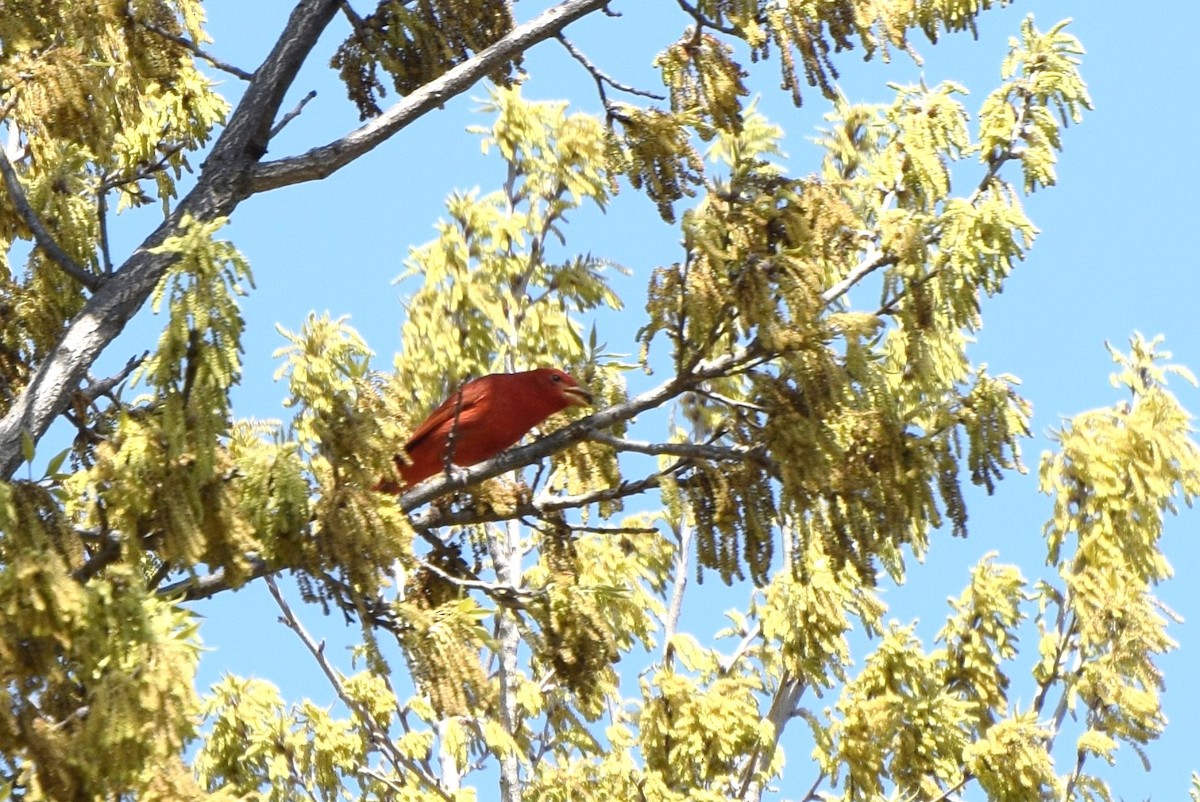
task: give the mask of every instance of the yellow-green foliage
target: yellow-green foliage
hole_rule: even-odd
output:
[[[817,757],[834,777],[843,777],[847,799],[863,800],[876,798],[885,793],[886,783],[893,783],[902,795],[935,797],[940,791],[939,784],[954,783],[962,773],[963,752],[969,736],[965,723],[971,720],[972,704],[946,685],[937,658],[923,652],[910,627],[892,626],[884,635],[882,643],[867,658],[863,671],[844,687],[838,706],[841,716],[832,729],[836,751]]]
[[[203,10],[196,0],[142,0],[126,4],[92,0],[81,3],[22,3],[6,7],[0,19],[0,116],[15,139],[9,153],[31,206],[66,253],[84,269],[99,274],[103,267],[98,247],[101,241],[98,200],[116,193],[116,201],[104,202],[119,209],[160,199],[165,206],[175,194],[175,181],[188,165],[187,154],[202,145],[227,109],[185,50],[167,36],[184,34],[203,42]],[[83,300],[81,285],[35,247],[19,276],[5,258],[0,260],[0,306],[6,323],[0,341],[0,412],[28,379],[26,366],[41,358],[60,335],[64,322],[80,311]],[[0,251],[7,253],[14,242],[33,238],[6,192],[0,194]]]
[[[1046,527],[1050,562],[1057,567],[1065,587],[1061,592],[1043,588],[1044,605],[1061,610],[1061,616],[1048,612],[1043,622],[1042,659],[1034,674],[1040,683],[1065,682],[1069,708],[1087,710],[1088,731],[1079,741],[1079,751],[1111,760],[1119,739],[1136,749],[1160,734],[1165,724],[1158,695],[1164,681],[1154,659],[1175,646],[1165,629],[1173,614],[1152,596],[1151,587],[1170,576],[1171,570],[1159,548],[1163,519],[1181,497],[1189,506],[1200,490],[1200,449],[1192,439],[1191,417],[1165,386],[1170,373],[1196,384],[1187,369],[1163,363],[1171,354],[1159,350],[1159,338],[1148,342],[1139,335],[1132,339],[1130,354],[1111,351],[1119,369],[1112,377],[1113,385],[1129,392],[1129,400],[1113,407],[1080,414],[1057,436],[1059,452],[1042,457],[1041,488],[1054,497],[1054,511]],[[1079,654],[1080,669],[1067,673],[1063,653]]]
[[[127,567],[110,569],[103,578],[82,584],[72,574],[83,565],[82,547],[46,491],[34,484],[0,485],[0,596],[0,747],[31,799],[64,799],[123,792],[128,787],[142,787],[150,799],[195,798],[195,785],[182,763],[181,751],[194,734],[193,717],[199,703],[192,683],[200,648],[191,614],[147,593],[141,572]]]
[[[276,353],[285,359],[276,376],[287,377],[290,395],[285,404],[297,410],[291,429],[305,458],[307,472],[316,494],[310,505],[311,520],[302,537],[277,544],[282,553],[292,555],[288,562],[324,579],[333,571],[343,574],[353,592],[348,598],[339,585],[324,584],[322,589],[302,580],[307,595],[326,601],[334,599],[358,614],[368,632],[362,599],[374,596],[387,582],[381,572],[410,553],[412,532],[406,518],[394,504],[381,505],[379,495],[371,490],[381,474],[381,464],[373,457],[396,440],[368,366],[369,351],[359,335],[343,321],[311,315],[300,333],[281,331],[290,343]]]
[[[741,99],[749,93],[742,81],[746,74],[740,65],[732,59],[733,49],[714,36],[705,34],[688,35],[659,55],[654,63],[662,72],[663,83],[671,90],[671,107],[674,112],[700,112],[719,129],[733,131],[741,127]]]
[[[235,421],[228,395],[242,374],[240,297],[252,285],[247,261],[217,234],[224,220],[184,220],[155,252],[172,263],[152,298],[164,331],[134,374],[141,397],[84,388],[70,402],[78,437],[38,481],[0,483],[0,795],[40,799],[303,799],[474,800],[473,773],[494,761],[535,802],[754,800],[784,769],[783,729],[803,717],[815,744],[816,794],[853,800],[949,798],[974,781],[991,800],[1106,799],[1087,761],[1113,761],[1122,742],[1136,750],[1163,731],[1158,656],[1173,646],[1152,587],[1171,573],[1158,547],[1164,515],[1200,491],[1200,456],[1155,342],[1136,338],[1114,381],[1130,399],[1071,420],[1040,470],[1055,507],[1044,532],[1059,581],[1028,587],[1020,572],[989,554],[974,568],[929,651],[909,623],[885,622],[881,570],[899,582],[939,526],[966,535],[963,478],[988,490],[1019,464],[1030,413],[1014,378],[973,364],[966,347],[980,327],[981,297],[999,292],[1038,234],[1020,196],[1053,183],[1061,129],[1091,106],[1078,70],[1079,44],[1060,23],[1042,34],[1026,19],[973,126],[961,84],[894,86],[890,102],[856,106],[836,92],[833,54],[857,46],[869,56],[913,53],[909,35],[974,29],[977,14],[1005,0],[699,0],[680,4],[691,26],[654,60],[668,94],[661,109],[608,99],[617,82],[593,72],[605,95],[604,119],[521,97],[509,84],[518,59],[497,65],[481,147],[503,160],[498,189],[455,192],[432,241],[408,253],[403,349],[386,375],[346,319],[312,315],[294,330],[280,325],[290,421]],[[14,138],[8,152],[31,208],[80,268],[109,281],[103,211],[174,198],[174,181],[226,111],[186,45],[207,42],[194,0],[10,4],[0,16],[0,117]],[[613,263],[567,246],[567,217],[590,206],[604,211],[622,180],[646,194],[666,221],[680,220],[678,261],[648,271],[641,366],[666,374],[660,408],[677,402],[664,443],[625,442],[627,420],[588,434],[520,482],[493,481],[411,513],[373,487],[416,424],[465,379],[548,364],[572,371],[607,409],[627,400],[622,365],[585,318],[622,307]],[[288,701],[267,681],[226,677],[201,702],[194,688],[199,637],[170,580],[211,571],[209,588],[234,588],[263,572],[291,571],[304,599],[358,622],[365,670],[346,677],[322,644],[306,641],[337,693],[335,707]],[[383,0],[364,16],[342,3],[351,31],[333,59],[361,116],[378,115],[386,85],[405,96],[514,31],[513,4],[496,0]],[[13,242],[33,238],[7,190],[0,203],[0,413],[8,408],[91,290],[36,246],[21,272],[8,262]],[[831,98],[818,173],[797,179],[785,170],[781,131],[746,100],[744,55],[778,58],[784,87],[799,103],[802,80]],[[679,612],[691,577],[710,572],[753,586],[748,607],[730,614],[729,653],[700,644]],[[1040,636],[1029,710],[1010,700],[1021,622],[1033,614]],[[1072,711],[1076,757],[1060,775],[1050,757]],[[656,489],[662,507],[617,519],[628,496]],[[636,688],[622,687],[617,661],[650,653]],[[657,455],[656,468],[638,475],[619,449]],[[856,627],[874,639],[857,665],[852,652]]]
[[[141,366],[136,377],[150,392],[141,405],[123,411],[111,438],[97,447],[88,479],[95,492],[92,504],[80,510],[86,525],[119,532],[131,558],[150,545],[160,561],[172,566],[191,566],[199,562],[226,567],[234,578],[245,574],[247,554],[256,550],[255,534],[237,511],[234,463],[228,450],[218,444],[229,425],[228,391],[240,376],[240,338],[244,325],[236,301],[249,279],[248,266],[229,243],[212,239],[223,220],[210,224],[186,223],[183,234],[164,243],[161,250],[178,256],[152,298],[156,313],[166,308],[167,322],[156,349]]]
[[[418,0],[414,2],[380,0],[375,11],[356,22],[353,33],[340,45],[330,64],[338,71],[362,119],[380,114],[379,100],[388,93],[379,76],[380,69],[391,77],[394,90],[402,96],[409,94],[486,47],[510,31],[513,26],[511,5],[503,0]],[[506,84],[511,81],[514,64],[508,62],[491,75],[493,81]]]
[[[867,632],[879,632],[884,607],[876,595],[862,584],[855,572],[847,567],[836,569],[814,544],[806,561],[804,581],[799,581],[792,572],[779,572],[764,590],[764,599],[751,611],[761,622],[762,635],[777,657],[778,669],[816,689],[831,687],[848,679],[848,669],[853,663],[848,635],[856,620]]]
[[[227,676],[214,686],[202,712],[210,732],[194,764],[201,785],[212,791],[222,790],[238,797],[262,800],[292,800],[296,783],[329,798],[336,798],[346,779],[366,780],[378,790],[386,787],[377,780],[368,780],[363,773],[372,746],[360,736],[353,719],[336,719],[330,712],[307,701],[290,707],[285,705],[276,687],[265,681]]]
[[[614,169],[626,177],[634,188],[642,190],[655,202],[663,219],[668,222],[675,222],[674,203],[682,198],[696,196],[694,186],[700,184],[703,171],[702,158],[690,141],[689,126],[699,125],[700,119],[692,109],[669,113],[656,109],[643,109],[627,104],[617,104],[609,113],[620,125],[621,131],[610,127],[608,141],[608,160]]]
[[[1008,712],[1007,690],[1010,682],[1001,665],[1017,655],[1016,629],[1026,616],[1020,607],[1027,598],[1024,580],[1016,566],[994,565],[994,553],[986,556],[972,571],[970,583],[958,600],[950,600],[954,613],[936,637],[945,645],[939,657],[945,664],[944,680],[948,687],[960,693],[963,698],[974,703],[978,729],[982,731]]]
[[[1047,748],[1050,733],[1037,722],[1035,713],[1030,712],[1006,718],[988,729],[984,737],[968,746],[965,752],[966,767],[978,781],[990,800],[1001,802],[1042,802],[1049,798],[1059,798],[1060,785],[1054,771],[1054,765]]]
[[[686,794],[708,791],[714,794],[733,794],[737,767],[772,737],[771,726],[760,718],[757,694],[763,690],[762,679],[752,674],[719,673],[715,656],[684,635],[679,635],[673,644],[682,664],[694,676],[665,667],[644,678],[641,685],[644,700],[637,721],[641,751],[646,758],[646,772],[667,787]]]
[[[827,152],[822,178],[789,179],[776,164],[778,131],[749,109],[738,131],[718,130],[710,155],[728,170],[684,218],[686,260],[655,271],[651,281],[644,349],[659,335],[670,339],[677,369],[744,349],[772,356],[772,371],[749,371],[746,379],[713,379],[688,412],[700,431],[720,431],[734,443],[780,457],[771,462],[699,467],[681,489],[697,519],[701,566],[716,568],[727,581],[744,571],[761,583],[771,562],[772,521],[788,520],[793,566],[814,538],[832,559],[855,563],[864,577],[873,577],[876,560],[899,577],[903,544],[923,553],[928,532],[948,517],[957,534],[966,534],[966,513],[958,478],[960,465],[989,492],[1005,471],[1020,467],[1018,439],[1027,433],[1028,405],[1016,394],[1012,377],[992,376],[971,365],[965,349],[978,320],[979,297],[996,292],[1037,233],[1020,206],[1018,193],[999,177],[1000,159],[969,194],[954,195],[951,166],[980,145],[970,139],[960,86],[949,83],[934,87],[899,87],[892,105],[856,107],[839,98],[822,143]],[[1030,61],[1027,80],[1064,87],[1063,93],[1015,93],[1012,102],[1034,108],[1087,106],[1072,61],[1064,57]],[[843,294],[864,272],[879,272],[880,305],[851,313]],[[1004,158],[1021,158],[1024,129],[1010,130]],[[1074,52],[1073,40],[1058,34],[1043,46],[1056,54]],[[1043,39],[1028,25],[1014,57]]]
[[[1066,21],[1059,23],[1043,34],[1034,28],[1032,18],[1026,18],[1022,25],[1021,39],[1010,39],[1010,51],[1002,67],[1002,76],[1006,82],[987,97],[980,114],[979,151],[983,160],[995,160],[1011,157],[1014,132],[1020,131],[1024,145],[1020,155],[1026,193],[1055,183],[1055,151],[1061,149],[1060,127],[1055,117],[1064,125],[1080,122],[1083,110],[1092,108],[1090,98],[1078,72],[1079,58],[1084,52],[1077,38],[1065,31]]]

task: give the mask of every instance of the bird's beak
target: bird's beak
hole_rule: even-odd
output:
[[[570,406],[588,406],[592,404],[593,400],[592,393],[580,386],[562,388],[562,393],[567,400]]]

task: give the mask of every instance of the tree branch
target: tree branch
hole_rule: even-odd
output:
[[[610,0],[565,0],[515,28],[495,43],[410,94],[382,114],[342,138],[299,155],[260,164],[253,171],[251,191],[257,193],[284,186],[325,178],[376,147],[425,114],[463,93],[498,67],[538,43],[554,36],[577,20],[604,7]]]
[[[202,576],[191,576],[158,589],[155,594],[161,598],[177,598],[182,601],[193,601],[206,599],[235,587],[228,582],[226,569],[218,568],[210,573]],[[278,569],[272,569],[265,560],[251,555],[250,560],[251,569],[243,582],[236,586],[241,587],[258,578],[270,576]]]
[[[621,92],[665,102],[666,97],[646,90],[642,90],[630,85],[619,82],[601,70],[580,50],[561,33],[555,37],[575,60],[579,62],[592,76],[597,86],[602,105],[607,110],[609,106],[606,89],[604,88],[606,84]]]
[[[180,46],[187,50],[195,56],[205,61],[217,69],[227,72],[243,80],[248,81],[252,80],[255,75],[219,59],[201,48],[198,44],[187,38],[173,33],[144,19],[139,21],[140,25],[151,32]]]
[[[701,443],[683,442],[661,443],[651,443],[620,438],[603,432],[592,430],[587,433],[583,439],[603,443],[621,451],[626,451],[651,455],[670,455],[679,457],[720,461],[742,461],[754,458],[757,450],[742,446],[717,446]]]
[[[0,421],[0,479],[11,477],[22,462],[22,433],[39,440],[54,419],[68,408],[71,395],[85,377],[89,367],[143,305],[174,258],[170,254],[152,251],[178,230],[187,215],[203,221],[230,214],[249,193],[249,169],[265,153],[271,127],[284,96],[323,30],[336,14],[338,0],[300,0],[275,46],[255,73],[235,111],[204,162],[199,180],[170,216],[151,233],[113,276],[104,281],[71,323]]]
[[[674,558],[675,567],[672,596],[664,622],[663,653],[663,664],[669,667],[672,665],[675,651],[674,640],[680,618],[682,614],[683,600],[689,582],[691,546],[693,537],[693,528],[686,518],[681,521],[677,535],[678,544]]]
[[[663,477],[674,473],[684,466],[682,461],[665,470],[634,481],[626,481],[613,488],[606,488],[572,496],[558,496],[548,495],[520,505],[504,514],[488,511],[466,510],[451,513],[432,506],[409,518],[412,524],[418,530],[449,526],[462,526],[496,522],[513,518],[532,518],[543,517],[549,513],[581,508],[601,502],[615,500],[642,493],[659,486]]]
[[[269,135],[272,138],[282,131],[285,126],[301,114],[305,106],[317,96],[316,90],[310,90],[298,103],[295,107],[281,118],[272,128]]]
[[[408,512],[449,491],[462,488],[527,465],[562,450],[571,444],[588,438],[594,431],[606,429],[619,422],[630,419],[642,412],[657,407],[706,380],[724,374],[770,355],[765,355],[756,341],[748,346],[708,360],[701,360],[691,372],[674,376],[649,391],[574,422],[525,446],[507,451],[491,459],[448,475],[443,473],[405,492],[400,499],[401,508]]]
[[[37,244],[62,270],[89,290],[94,291],[103,283],[103,279],[77,263],[56,241],[44,226],[27,199],[18,177],[5,149],[0,146],[0,170],[11,201],[25,223],[32,233]]]
[[[283,623],[297,635],[306,648],[311,653],[343,704],[355,713],[368,730],[371,743],[378,747],[399,774],[410,773],[442,799],[452,802],[452,798],[440,784],[412,759],[406,757],[394,744],[385,726],[377,720],[373,713],[348,693],[339,672],[334,669],[325,656],[323,643],[317,644],[297,617],[280,591],[273,577],[268,575],[266,580],[269,591],[281,610]]]
[[[773,737],[769,747],[760,744],[751,754],[744,769],[743,782],[738,798],[755,802],[761,799],[763,786],[757,775],[768,770],[788,722],[795,716],[797,705],[808,685],[789,672],[785,672],[773,697],[771,706],[766,719],[773,725]]]

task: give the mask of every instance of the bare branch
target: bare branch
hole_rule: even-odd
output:
[[[975,776],[969,771],[964,773],[963,777],[956,783],[952,786],[948,787],[945,791],[930,802],[946,802],[954,796]],[[1069,794],[1062,797],[1066,799],[1072,798]]]
[[[669,665],[673,662],[674,648],[674,639],[682,612],[683,599],[688,583],[690,572],[690,559],[693,528],[685,519],[677,532],[678,544],[675,555],[675,571],[672,596],[664,625],[664,633],[663,642],[664,646],[663,657],[664,664]]]
[[[731,26],[724,25],[720,24],[706,16],[694,5],[684,0],[677,0],[678,5],[694,19],[697,25],[696,29],[697,33],[703,28],[709,28],[725,34],[742,38],[744,35]]]
[[[604,86],[608,85],[619,91],[660,101],[666,101],[665,96],[641,89],[619,82],[601,70],[581,51],[577,48],[563,34],[558,34],[555,38],[559,41],[572,57],[582,65],[592,76],[596,83],[603,106],[607,109],[609,104]]]
[[[606,433],[593,430],[587,433],[584,439],[599,442],[613,447],[620,451],[626,451],[651,455],[669,455],[688,458],[722,461],[741,461],[754,458],[757,450],[742,446],[715,446],[701,443],[683,442],[661,443],[651,443],[620,438]]]
[[[98,225],[98,242],[104,276],[112,275],[113,267],[109,243],[107,219],[108,208],[107,201],[107,193],[100,189],[96,194],[96,209]]]
[[[89,375],[87,386],[79,391],[88,402],[112,393],[115,388],[126,380],[143,362],[149,356],[149,351],[145,351],[139,356],[131,357],[119,372],[103,379],[97,379]]]
[[[528,590],[508,584],[495,582],[489,582],[475,578],[466,578],[449,573],[434,563],[424,560],[417,560],[418,564],[454,584],[467,589],[480,591],[501,606],[511,609],[525,609],[536,594]]]
[[[552,512],[583,508],[598,503],[637,495],[659,486],[663,477],[671,474],[683,467],[683,463],[678,463],[664,471],[656,473],[639,480],[623,482],[615,488],[606,488],[572,496],[544,496],[505,512],[467,510],[451,512],[432,507],[410,517],[412,524],[419,530],[447,526],[461,526],[502,521],[511,518],[531,518],[542,517]]]
[[[294,108],[282,117],[276,125],[272,127],[269,136],[273,138],[290,122],[301,114],[306,105],[317,96],[316,90],[310,90],[298,103]]]
[[[243,581],[235,585],[228,581],[227,573],[224,568],[218,568],[210,573],[202,576],[192,576],[160,588],[156,592],[157,596],[167,598],[178,598],[182,601],[192,601],[206,599],[228,590],[242,586],[255,579],[271,575],[273,571],[264,560],[256,556],[250,556],[250,570]]]
[[[72,578],[81,583],[85,583],[100,572],[105,567],[120,558],[121,550],[120,534],[113,532],[104,534],[100,549],[93,553],[91,557],[80,567],[72,572]]]
[[[44,226],[28,200],[5,149],[0,146],[0,170],[11,201],[25,223],[32,233],[37,244],[62,270],[89,290],[94,291],[103,283],[103,279],[77,263],[62,248]]]
[[[501,39],[404,98],[382,114],[340,139],[302,154],[257,165],[253,172],[251,191],[259,192],[303,182],[325,178],[376,147],[425,114],[467,90],[498,67],[538,43],[556,35],[573,22],[604,7],[610,0],[564,0],[528,22],[516,27]]]
[[[197,57],[207,62],[218,69],[231,74],[245,81],[253,80],[254,74],[241,69],[217,58],[201,48],[198,44],[187,38],[173,33],[145,19],[139,21],[140,25],[151,32],[180,46],[187,50]]]
[[[330,664],[324,652],[324,644],[314,641],[279,590],[274,578],[268,574],[266,581],[269,591],[281,610],[283,623],[296,634],[314,658],[339,698],[346,707],[353,711],[368,729],[373,743],[400,774],[409,772],[425,786],[447,801],[452,802],[452,798],[434,777],[430,776],[418,763],[405,756],[393,743],[384,724],[377,720],[372,712],[348,693],[339,672]]]
[[[895,264],[898,260],[896,256],[881,251],[872,243],[867,253],[857,266],[850,270],[845,277],[822,293],[821,298],[824,304],[828,306],[845,294],[868,275],[881,268]]]
[[[785,671],[776,690],[766,719],[773,725],[773,737],[770,745],[761,745],[753,751],[745,765],[741,792],[737,795],[739,799],[756,801],[761,799],[763,788],[762,783],[756,779],[756,775],[769,769],[786,725],[795,716],[798,703],[807,686],[802,680]]]

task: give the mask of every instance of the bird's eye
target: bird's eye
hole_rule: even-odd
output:
[[[561,382],[562,378],[560,374],[552,374],[551,377],[554,382]]]

